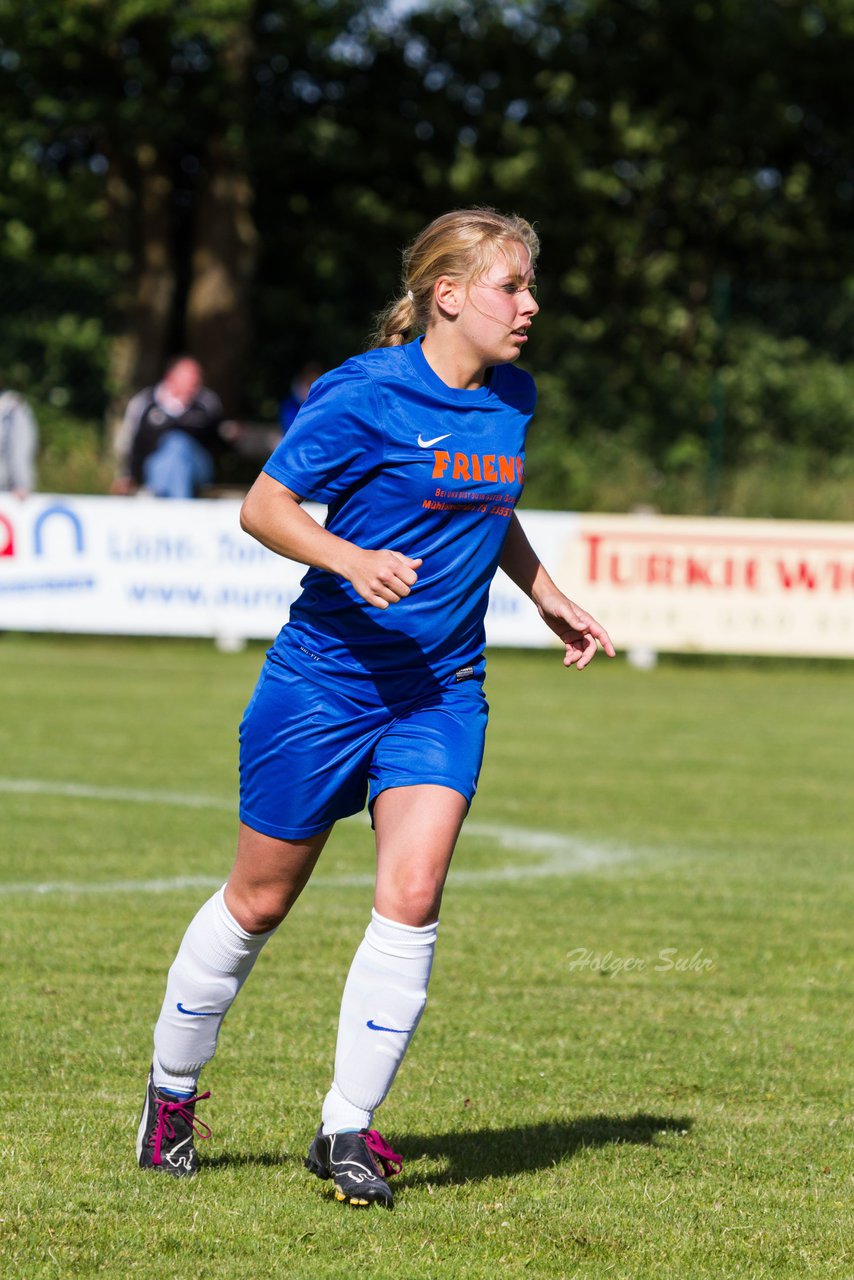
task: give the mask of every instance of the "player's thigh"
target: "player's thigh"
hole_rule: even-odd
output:
[[[482,763],[489,707],[479,683],[472,681],[447,687],[429,696],[393,720],[377,738],[369,768],[370,802],[372,812],[379,796],[387,789],[427,784],[459,791],[469,805],[475,793]]]
[[[236,858],[225,889],[226,904],[238,923],[249,932],[263,932],[274,927],[283,919],[307,883],[329,835],[329,830],[301,840],[287,840],[269,836],[240,823]]]
[[[458,835],[468,808],[468,800],[459,791],[435,784],[416,784],[409,786],[388,788],[379,795],[373,809],[377,851],[377,874],[374,905],[380,914],[405,924],[420,926],[437,920],[444,885]]]
[[[300,842],[325,832],[339,819],[363,809],[368,787],[368,769],[377,732],[388,722],[387,709],[364,705],[335,683],[322,685],[293,670],[267,660],[240,726],[240,819],[251,830],[285,841]]]
[[[444,884],[458,834],[477,786],[482,761],[488,708],[479,683],[451,687],[397,719],[382,735],[375,748],[370,773],[372,811],[377,838],[378,869],[376,907],[380,913],[410,924],[429,923],[436,918]]]

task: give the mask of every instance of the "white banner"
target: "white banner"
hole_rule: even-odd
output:
[[[607,626],[618,647],[687,652],[854,657],[854,524],[521,512],[521,519],[537,551],[559,585]],[[304,570],[264,549],[239,528],[237,501],[186,501],[34,495],[24,501],[0,494],[0,630],[18,630],[209,636],[225,639],[272,638],[285,620]],[[487,640],[495,645],[542,646],[554,641],[530,603],[501,573],[493,586],[487,618]],[[319,519],[324,509],[308,508]]]

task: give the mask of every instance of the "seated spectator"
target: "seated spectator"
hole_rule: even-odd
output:
[[[308,362],[294,378],[291,384],[289,393],[281,402],[279,408],[279,420],[283,435],[286,433],[308,395],[311,385],[324,371],[321,365],[316,362]]]
[[[18,393],[11,390],[0,390],[0,491],[10,491],[23,500],[35,487],[35,460],[38,443],[38,430],[34,416],[26,400]]]
[[[112,492],[131,493],[142,487],[159,498],[191,498],[213,480],[215,459],[223,443],[219,431],[223,414],[219,398],[203,385],[201,367],[195,359],[182,355],[169,363],[161,382],[137,393],[128,404],[117,440],[119,473]]]

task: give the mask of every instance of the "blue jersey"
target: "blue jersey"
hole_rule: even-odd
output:
[[[303,589],[274,645],[274,654],[316,678],[358,680],[366,695],[399,702],[454,679],[456,673],[471,666],[476,677],[483,672],[484,622],[490,584],[497,568],[512,514],[524,486],[525,435],[536,401],[532,377],[510,364],[492,367],[487,385],[473,391],[448,387],[427,364],[419,340],[403,346],[377,349],[353,358],[316,381],[290,429],[263,470],[303,498],[328,504],[327,529],[365,549],[390,549],[423,561],[410,595],[382,610],[365,603],[345,578],[311,567],[301,582]]]

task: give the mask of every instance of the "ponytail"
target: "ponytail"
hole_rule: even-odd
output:
[[[390,303],[377,317],[370,344],[371,348],[396,346],[401,345],[408,341],[416,326],[416,307],[412,293],[408,291],[401,297]]]

